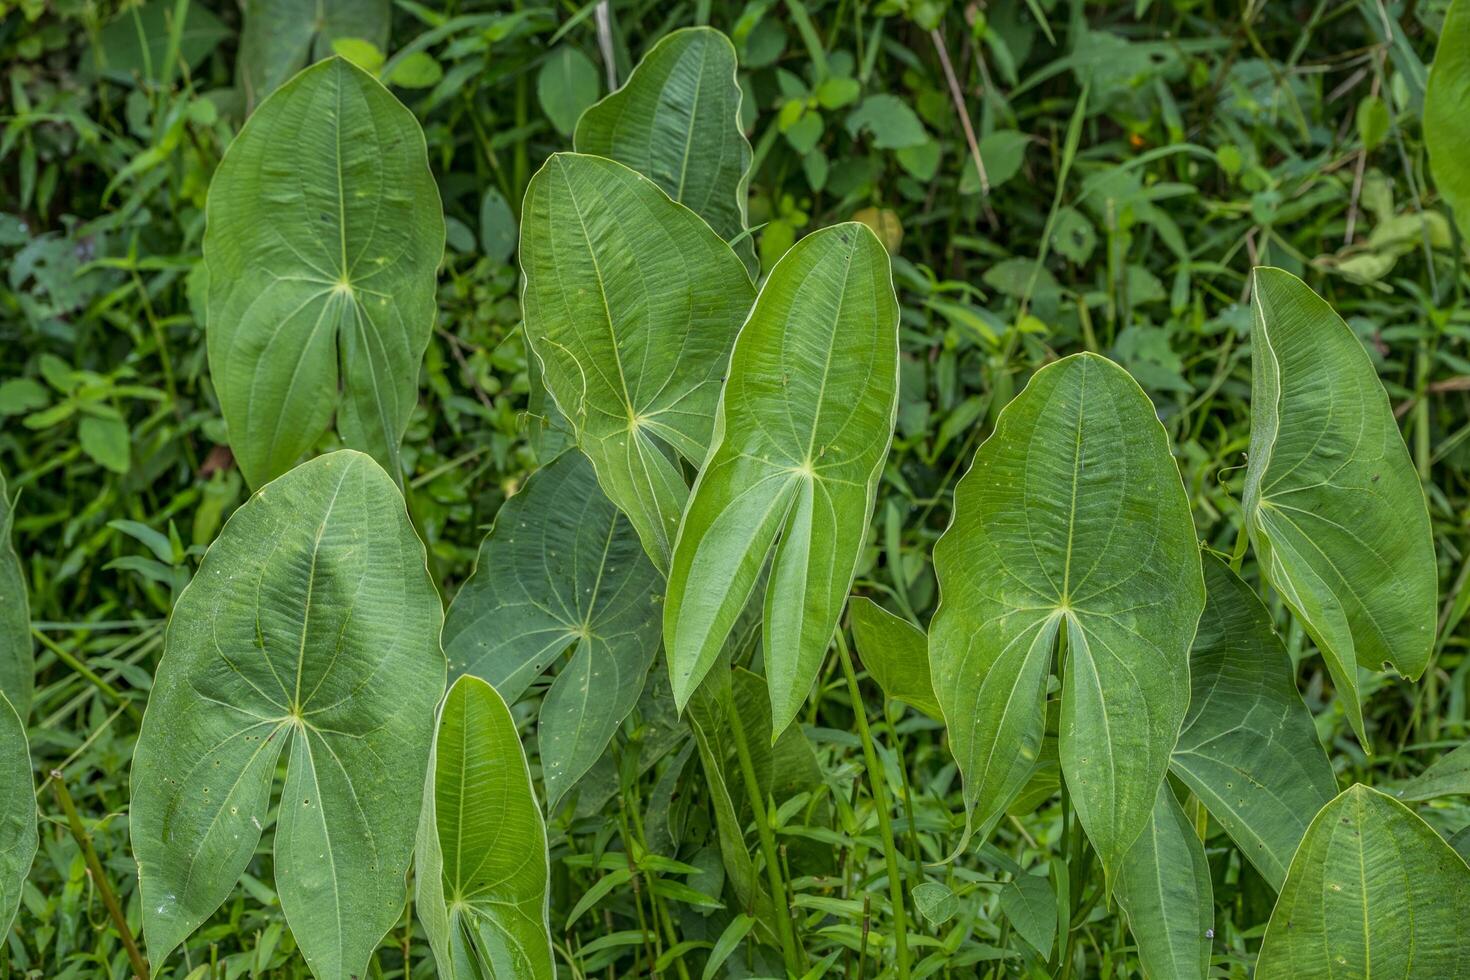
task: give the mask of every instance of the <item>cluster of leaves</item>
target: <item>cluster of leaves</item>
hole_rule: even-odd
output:
[[[27,800],[6,814],[5,867],[30,868],[0,968],[39,976],[126,975],[146,952],[171,975],[403,975],[914,975],[1311,975],[1317,969],[1455,976],[1465,927],[1452,915],[1466,851],[1465,740],[1470,303],[1465,302],[1467,11],[1462,3],[1102,4],[761,3],[432,9],[418,3],[150,3],[101,12],[93,4],[1,5],[8,80],[0,335],[18,355],[0,382],[0,449],[20,556],[0,566],[10,663],[0,679],[28,726],[42,816],[39,857]],[[32,781],[24,754],[0,759],[6,786]],[[1268,263],[1313,280],[1346,321],[1288,274],[1247,272]],[[0,720],[0,742],[24,746],[20,722]],[[850,616],[859,664],[838,621],[854,586]]]

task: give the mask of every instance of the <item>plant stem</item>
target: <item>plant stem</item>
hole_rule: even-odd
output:
[[[863,748],[870,786],[878,816],[880,832],[884,845],[894,926],[898,980],[909,980],[909,958],[905,902],[897,860],[897,850],[889,816],[889,797],[884,776],[880,768],[866,717],[866,710],[843,632],[840,626],[836,634],[839,655],[849,690]]]
[[[150,975],[148,966],[137,946],[96,852],[90,836],[83,826],[73,801],[65,785],[63,773],[58,769],[50,772],[54,794],[66,817],[70,831],[82,851],[86,865],[123,944],[138,980],[149,980]]]
[[[776,850],[773,833],[767,821],[766,804],[760,788],[741,719],[735,705],[730,702],[727,706],[727,716],[733,736],[748,799],[751,805],[772,894],[773,912],[787,972],[793,976],[799,975],[798,960],[784,884]]]
[[[99,676],[83,663],[41,631],[33,628],[30,633],[60,660],[74,671],[90,682],[109,698],[123,707],[136,720],[141,721],[141,714],[134,703],[105,680]]]

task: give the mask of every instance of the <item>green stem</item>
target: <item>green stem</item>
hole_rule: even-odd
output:
[[[905,901],[897,860],[897,850],[889,816],[889,796],[867,721],[866,710],[843,632],[840,627],[836,634],[839,655],[849,690],[863,748],[870,786],[878,816],[880,832],[884,845],[894,926],[897,961],[897,975],[900,980],[909,980],[909,957]]]
[[[148,980],[150,975],[148,966],[137,946],[115,895],[107,878],[90,836],[85,829],[72,799],[65,785],[63,774],[60,770],[53,770],[50,774],[54,794],[66,817],[68,826],[82,853],[89,872],[119,935],[138,980]]]
[[[748,799],[751,805],[772,894],[773,912],[787,972],[793,976],[799,975],[798,962],[784,883],[776,850],[773,833],[767,821],[766,805],[759,784],[742,723],[735,705],[731,703],[727,707],[727,716],[732,732]]]
[[[41,631],[33,628],[30,633],[60,660],[70,668],[90,682],[109,698],[125,708],[135,720],[141,721],[141,714],[133,702],[66,650]]]

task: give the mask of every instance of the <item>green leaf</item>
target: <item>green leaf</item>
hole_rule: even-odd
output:
[[[1385,392],[1363,345],[1333,309],[1297,278],[1278,269],[1258,268],[1253,272],[1252,419],[1244,502],[1251,540],[1266,577],[1301,621],[1321,651],[1353,728],[1366,745],[1357,670],[1394,668],[1414,680],[1427,668],[1436,625],[1437,571],[1426,501]]]
[[[391,12],[389,0],[246,0],[243,30],[241,34],[238,70],[248,105],[254,107],[309,63],[332,56],[334,40],[356,37],[369,42],[381,51],[388,47]]]
[[[8,934],[20,902],[23,888],[38,847],[35,792],[25,726],[3,691],[0,691],[0,932]]]
[[[709,457],[696,481],[675,545],[663,621],[675,700],[682,708],[713,664],[770,558],[763,627],[763,650],[772,708],[773,738],[787,727],[805,700],[829,646],[859,562],[897,412],[897,310],[888,255],[870,229],[854,222],[815,232],[790,249],[771,272],[735,344],[721,398]]]
[[[522,490],[504,504],[480,549],[475,572],[458,593],[445,620],[444,641],[452,676],[469,673],[488,681],[511,704],[520,698],[544,670],[569,650],[573,651],[540,705],[538,737],[548,806],[554,812],[564,795],[599,757],[643,691],[645,679],[659,648],[662,578],[643,553],[629,523],[599,489],[592,466],[581,453],[567,451],[529,478]]]
[[[688,494],[678,457],[697,467],[705,458],[729,351],[754,298],[754,289],[738,257],[695,213],[671,201],[655,184],[619,163],[590,156],[555,153],[531,181],[523,204],[520,258],[525,277],[523,300],[527,337],[544,372],[545,386],[576,432],[579,446],[591,458],[605,493],[628,516],[654,563],[664,569]]]
[[[1049,879],[1043,874],[1018,874],[1001,888],[999,899],[1000,908],[1020,936],[1044,956],[1050,956],[1058,921],[1056,897]]]
[[[517,235],[517,225],[513,211],[501,192],[493,187],[486,190],[482,199],[479,215],[479,241],[483,253],[494,262],[500,263],[507,262],[515,250]]]
[[[912,888],[912,896],[918,913],[932,925],[940,925],[952,918],[958,911],[959,907],[958,900],[952,891],[943,883],[935,881],[924,881]]]
[[[1066,645],[1059,748],[1062,771],[1079,817],[1110,876],[1148,821],[1189,701],[1188,652],[1204,602],[1202,572],[1187,498],[1164,431],[1146,395],[1123,369],[1096,354],[1077,354],[1043,368],[1005,409],[956,489],[952,524],[935,546],[934,561],[942,598],[930,627],[930,670],[964,782],[964,800],[973,826],[988,829],[1025,784],[1042,751],[1045,688],[1059,635]]]
[[[1470,921],[1464,914],[1466,897],[1470,895],[1470,868],[1433,829],[1404,805],[1366,786],[1355,784],[1318,812],[1291,864],[1289,873],[1267,927],[1254,974],[1259,977],[1290,977],[1296,980],[1353,980],[1357,978],[1463,978],[1470,975],[1465,952],[1470,946]]]
[[[34,686],[34,655],[30,629],[30,613],[25,570],[14,548],[12,536],[15,507],[19,495],[9,496],[4,474],[0,471],[0,690],[23,720],[28,714]]]
[[[430,758],[416,854],[416,909],[432,947],[440,976],[461,980],[551,980],[555,978],[548,918],[549,870],[546,833],[515,724],[504,702],[489,684],[466,675],[452,685],[442,706]]]
[[[144,933],[155,968],[227,899],[255,853],[271,811],[273,783],[283,751],[288,760],[274,833],[275,884],[286,920],[314,974],[323,980],[364,976],[372,949],[401,916],[433,729],[433,713],[444,688],[445,664],[438,640],[443,613],[400,493],[372,458],[348,449],[310,460],[261,490],[232,516],[175,605],[134,757],[130,830],[139,872]]]
[[[849,612],[854,639],[863,667],[889,698],[907,703],[931,717],[941,718],[939,706],[934,694],[930,673],[927,638],[922,630],[864,597],[853,597],[849,602]]]
[[[543,110],[558,132],[567,136],[572,135],[579,117],[597,100],[600,88],[597,67],[577,48],[563,43],[556,48],[542,65],[537,78],[537,95]]]
[[[131,443],[127,425],[122,419],[88,416],[81,419],[78,428],[78,441],[81,449],[89,457],[107,469],[119,474],[128,472]]]
[[[1398,798],[1413,801],[1424,801],[1452,795],[1470,795],[1470,742],[1458,747],[1437,760],[1397,792]]]
[[[132,84],[135,77],[151,82],[160,81],[167,74],[175,74],[177,67],[167,65],[175,14],[183,13],[184,20],[178,31],[177,58],[193,70],[223,41],[233,34],[204,4],[179,5],[176,0],[151,0],[145,4],[124,8],[98,32],[95,49],[98,68],[106,77]]]
[[[720,968],[745,938],[755,924],[755,920],[750,914],[742,913],[735,916],[725,928],[712,948],[701,976],[701,980],[711,980],[718,975]]]
[[[1337,794],[1337,782],[1310,713],[1296,690],[1294,666],[1260,598],[1218,558],[1206,553],[1203,560],[1207,599],[1190,658],[1191,703],[1170,764],[1173,772],[1188,785],[1275,890],[1281,889],[1290,862],[1314,814]]]
[[[1470,0],[1452,0],[1446,13],[1425,94],[1423,116],[1424,139],[1435,184],[1450,207],[1463,237],[1470,236],[1470,121],[1465,111],[1470,102]]]
[[[403,88],[414,89],[430,88],[439,82],[444,76],[444,72],[438,61],[431,55],[424,51],[415,51],[396,63],[387,80],[389,84]]]
[[[901,149],[921,145],[929,139],[920,120],[908,104],[895,95],[885,93],[870,96],[848,115],[845,124],[849,135],[856,138],[860,132],[865,130],[871,134],[874,147],[882,149]]]
[[[414,117],[371,76],[338,57],[305,70],[260,106],[231,144],[213,179],[208,199],[204,255],[209,268],[207,336],[211,372],[235,456],[252,488],[282,474],[317,443],[335,415],[345,444],[371,454],[396,481],[400,476],[399,446],[417,398],[419,368],[436,312],[436,271],[444,248],[445,226],[421,131]]]
[[[1151,980],[1204,980],[1208,978],[1213,935],[1213,902],[1210,867],[1201,841],[1166,780],[1161,784],[1150,821],[1126,855],[1119,870],[1116,894],[1137,944],[1143,975]]]
[[[723,33],[705,26],[677,30],[660,39],[644,56],[623,87],[586,110],[576,124],[575,150],[613,159],[650,178],[674,200],[694,210],[722,238],[731,243],[752,276],[758,272],[753,242],[747,233],[747,183],[752,151],[739,122],[741,91],[736,81],[736,51]]]

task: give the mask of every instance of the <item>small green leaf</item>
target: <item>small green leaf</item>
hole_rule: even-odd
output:
[[[855,644],[864,668],[889,698],[902,701],[936,719],[941,717],[930,676],[927,638],[923,631],[864,597],[853,597],[849,602],[849,612]]]
[[[133,758],[130,833],[138,865],[144,935],[155,968],[229,897],[255,853],[271,812],[273,789],[282,753],[288,755],[274,831],[275,886],[287,921],[313,974],[325,980],[364,976],[373,949],[402,914],[436,706],[444,689],[445,662],[439,644],[442,609],[399,491],[372,458],[347,449],[313,459],[263,488],[233,515],[176,604]]]
[[[414,116],[372,77],[338,57],[303,71],[257,109],[231,144],[211,183],[203,251],[209,270],[207,334],[210,369],[236,459],[252,488],[281,475],[315,446],[334,418],[347,446],[369,452],[396,481],[401,478],[399,447],[417,398],[419,369],[436,310],[436,271],[444,250],[445,226],[436,186],[429,169],[423,135]]]
[[[1218,558],[1207,553],[1203,557],[1207,599],[1190,656],[1191,701],[1171,762],[1171,770],[1190,787],[1273,888],[1280,890],[1290,861],[1313,815],[1335,796],[1338,784],[1309,712],[1296,689],[1294,666],[1261,600]]]
[[[1318,812],[1291,864],[1288,876],[1267,927],[1254,974],[1259,977],[1290,977],[1299,980],[1350,980],[1384,977],[1461,979],[1470,975],[1465,952],[1470,946],[1470,921],[1463,912],[1470,894],[1470,868],[1433,829],[1404,805],[1367,786],[1354,785]]]
[[[575,150],[616,160],[652,180],[675,201],[684,204],[701,217],[727,242],[739,240],[734,247],[751,274],[757,273],[753,243],[747,233],[747,180],[752,151],[738,120],[741,92],[736,80],[736,53],[726,36],[706,26],[677,30],[665,36],[646,53],[623,87],[586,110],[576,124]]]
[[[5,417],[29,413],[48,405],[51,396],[43,386],[32,378],[21,377],[9,380],[0,385],[0,416]]]
[[[370,74],[376,74],[383,66],[386,59],[382,50],[372,42],[362,38],[345,37],[334,39],[331,44],[332,51]]]
[[[845,223],[816,232],[795,245],[772,270],[736,342],[720,402],[709,456],[697,479],[675,543],[664,616],[664,636],[676,702],[683,707],[715,661],[770,559],[764,606],[763,647],[772,708],[773,738],[786,728],[804,702],[827,651],[859,562],[897,412],[898,314],[887,252],[863,224]]]
[[[527,338],[544,373],[545,386],[577,434],[578,446],[591,458],[605,493],[629,517],[654,564],[664,569],[688,494],[678,460],[697,466],[705,459],[728,354],[754,297],[754,287],[736,254],[693,212],[671,201],[653,182],[617,162],[579,154],[554,154],[531,181],[523,204],[520,257],[525,279],[523,298]]]
[[[1361,342],[1332,308],[1296,277],[1277,269],[1257,268],[1253,275],[1251,432],[1244,500],[1251,540],[1266,577],[1300,620],[1321,651],[1352,726],[1366,745],[1357,671],[1392,668],[1414,680],[1426,669],[1435,635],[1438,575],[1425,497],[1383,387]]]
[[[515,250],[518,232],[515,216],[504,196],[498,189],[491,187],[486,190],[482,198],[479,215],[479,239],[482,252],[493,261],[499,263],[507,262]]]
[[[490,685],[466,675],[452,684],[441,709],[430,757],[416,853],[416,910],[428,936],[440,976],[457,980],[478,980],[487,975],[496,980],[555,980],[548,916],[549,869],[546,833],[515,724],[504,702]]]
[[[912,888],[912,896],[918,913],[932,925],[938,926],[949,920],[958,912],[959,902],[953,892],[944,884],[936,881],[924,881]]]
[[[885,93],[870,96],[848,115],[845,123],[848,134],[855,138],[864,130],[871,135],[874,146],[881,149],[900,149],[918,146],[927,140],[928,136],[920,120],[908,104],[895,95]]]
[[[1057,909],[1055,893],[1046,875],[1018,874],[1001,888],[999,898],[1000,908],[1020,936],[1044,956],[1049,956],[1057,929]]]
[[[1470,795],[1470,742],[1442,756],[1399,790],[1397,795],[1400,799],[1412,801],[1424,801],[1454,795]]]
[[[451,604],[442,635],[452,677],[470,673],[489,682],[509,703],[515,703],[544,670],[570,649],[573,655],[562,667],[539,709],[538,735],[548,807],[554,812],[565,794],[596,761],[639,698],[659,645],[662,578],[643,552],[630,525],[598,487],[592,465],[580,452],[566,452],[534,474],[502,507],[479,552],[475,571]]]
[[[1202,573],[1189,504],[1164,431],[1148,398],[1127,373],[1100,355],[1078,354],[1044,367],[1005,409],[956,489],[953,521],[934,549],[942,599],[930,626],[930,671],[964,783],[964,800],[974,826],[987,830],[1025,785],[1042,752],[1045,691],[1059,635],[1065,642],[1059,749],[1062,771],[1080,820],[1110,877],[1150,818],[1189,701],[1188,652],[1204,602]]]
[[[1391,125],[1391,119],[1387,105],[1379,96],[1371,94],[1360,100],[1356,113],[1356,121],[1359,138],[1366,152],[1372,152],[1381,144]]]
[[[542,65],[537,78],[537,94],[541,107],[557,131],[566,136],[572,135],[579,117],[597,100],[600,88],[597,67],[579,49],[568,44],[560,44]]]
[[[131,442],[127,425],[122,419],[88,416],[81,419],[78,428],[78,436],[80,447],[87,456],[106,468],[117,473],[126,473],[130,465]]]
[[[1440,193],[1451,208],[1462,237],[1470,237],[1470,119],[1465,111],[1470,102],[1470,0],[1452,0],[1446,12],[1424,98],[1423,121],[1424,140],[1434,181]]]
[[[8,934],[20,902],[25,881],[30,871],[38,846],[35,792],[25,726],[4,693],[0,690],[0,931]]]
[[[415,51],[396,63],[388,77],[388,83],[401,88],[416,89],[430,88],[439,82],[444,76],[443,68],[433,56],[423,51]]]
[[[1159,786],[1158,797],[1150,821],[1126,855],[1119,870],[1116,895],[1137,944],[1143,975],[1151,980],[1207,980],[1212,946],[1214,913],[1210,867],[1201,842],[1167,780]]]

